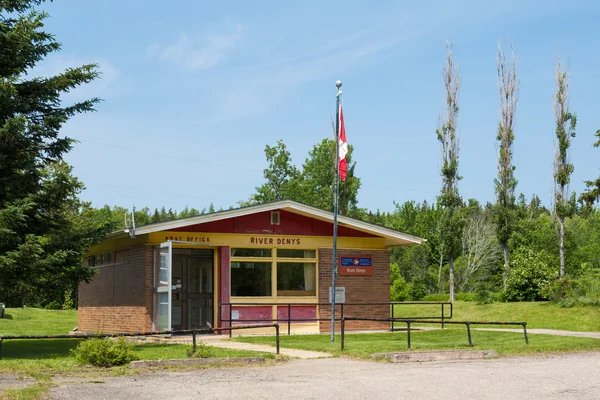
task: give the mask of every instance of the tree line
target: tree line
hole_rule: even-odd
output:
[[[447,41],[443,77],[446,107],[436,132],[442,151],[442,164],[441,168],[442,188],[437,200],[441,213],[439,217],[441,256],[448,259],[449,289],[450,300],[455,300],[455,279],[454,260],[458,257],[465,257],[465,239],[471,232],[470,220],[460,211],[464,208],[457,183],[463,178],[459,174],[459,155],[460,147],[457,131],[459,107],[460,74],[453,55],[453,42]],[[516,57],[514,47],[511,41],[511,57],[507,58],[501,43],[499,43],[496,62],[499,85],[500,109],[497,137],[498,158],[497,162],[498,174],[494,181],[496,200],[490,207],[490,216],[503,255],[502,278],[503,291],[508,291],[511,274],[511,255],[510,242],[517,225],[518,217],[515,190],[518,182],[515,176],[516,167],[513,162],[513,143],[515,136],[515,122],[519,88]],[[554,187],[551,214],[558,242],[558,273],[561,278],[566,274],[565,247],[565,226],[567,219],[573,217],[577,205],[575,195],[569,192],[569,185],[574,166],[570,159],[569,148],[576,135],[577,115],[570,110],[569,86],[570,76],[558,58],[555,68],[556,84],[554,102],[556,143],[553,170]],[[593,215],[592,205],[599,197],[597,182],[588,181],[587,189],[578,199],[586,208],[586,212]]]

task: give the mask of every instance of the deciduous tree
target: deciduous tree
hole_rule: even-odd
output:
[[[586,186],[587,190],[581,194],[580,199],[583,203],[590,207],[597,201],[600,201],[600,177],[593,181],[585,181]],[[600,147],[600,128],[595,134],[597,141],[593,144],[595,148],[596,147]]]
[[[471,292],[475,286],[473,278],[478,277],[485,278],[485,272],[490,270],[497,262],[499,257],[499,248],[497,239],[495,235],[495,229],[488,216],[481,211],[477,211],[468,216],[463,230],[462,241],[462,249],[460,275],[460,290],[463,292]]]
[[[302,167],[301,182],[301,194],[299,197],[300,201],[327,210],[333,211],[334,186],[335,164],[335,142],[331,139],[324,139],[314,146]],[[352,162],[353,151],[353,147],[349,145],[346,159],[348,168],[346,180],[340,181],[338,206],[339,214],[344,215],[352,215],[357,208],[358,200],[357,198],[361,183],[359,178],[355,176],[355,172],[356,162]]]
[[[333,211],[333,199],[335,142],[330,139],[324,139],[313,147],[300,170],[292,162],[290,153],[282,140],[278,141],[276,146],[266,146],[265,153],[269,165],[264,171],[265,183],[256,189],[256,193],[252,196],[248,202],[240,202],[241,205],[258,204],[280,200],[288,199],[297,201],[323,209]],[[348,168],[347,177],[345,181],[340,182],[339,214],[354,216],[358,213],[357,202],[357,197],[360,186],[360,179],[354,175],[356,163],[352,161],[353,146],[349,146],[346,157]]]
[[[575,206],[573,201],[570,200],[569,188],[570,178],[574,170],[574,165],[570,162],[569,151],[571,140],[576,134],[575,130],[577,121],[577,116],[570,111],[569,86],[569,78],[568,74],[561,64],[560,59],[557,61],[555,74],[557,87],[555,92],[554,107],[556,122],[556,135],[557,141],[555,147],[555,155],[553,172],[554,182],[554,192],[553,201],[554,205],[553,214],[555,218],[559,248],[560,276],[565,276],[565,248],[564,244],[565,230],[565,219],[573,214]]]
[[[445,90],[446,110],[445,116],[438,121],[438,127],[436,131],[437,137],[441,144],[442,156],[442,165],[441,169],[442,183],[441,193],[438,197],[438,202],[443,210],[440,222],[440,236],[443,248],[446,252],[449,265],[449,282],[450,300],[455,301],[454,268],[454,261],[460,251],[460,245],[461,231],[463,222],[459,210],[462,204],[458,189],[458,183],[461,178],[458,173],[459,145],[459,136],[457,130],[457,119],[459,110],[458,103],[458,97],[460,84],[458,66],[454,64],[452,43],[447,40],[446,45],[447,50],[446,61],[443,71],[443,78]]]
[[[266,145],[265,150],[266,159],[269,164],[264,171],[264,177],[266,181],[264,184],[256,188],[256,192],[252,197],[250,203],[265,203],[297,197],[299,178],[300,172],[292,163],[291,155],[282,139],[274,146]]]
[[[511,41],[511,58],[509,62],[506,57],[499,42],[496,65],[499,82],[501,117],[498,127],[497,141],[498,155],[498,175],[495,181],[496,202],[495,207],[495,219],[497,236],[503,250],[504,264],[503,282],[505,287],[509,268],[509,255],[508,242],[513,228],[515,216],[515,189],[518,182],[514,176],[513,153],[512,147],[514,138],[514,124],[518,92],[518,81],[516,71],[516,55]]]

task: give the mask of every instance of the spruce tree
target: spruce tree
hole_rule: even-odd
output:
[[[43,30],[47,14],[36,9],[43,0],[2,0],[0,4],[0,297],[11,305],[21,305],[27,301],[42,301],[43,296],[58,289],[71,290],[79,281],[91,278],[92,270],[82,267],[81,259],[88,246],[100,240],[111,225],[100,220],[111,218],[105,212],[91,209],[90,205],[79,202],[77,195],[83,188],[83,184],[71,175],[72,168],[63,161],[63,156],[72,148],[74,140],[60,135],[61,128],[72,116],[91,111],[99,100],[95,98],[67,105],[60,100],[62,95],[98,77],[97,66],[93,64],[69,69],[57,75],[49,77],[31,77],[32,68],[49,54],[60,50],[61,46],[50,33]]]

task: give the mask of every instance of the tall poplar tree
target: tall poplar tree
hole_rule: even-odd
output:
[[[441,245],[446,253],[449,265],[449,282],[450,300],[455,301],[454,262],[460,251],[461,240],[462,220],[460,213],[462,202],[458,189],[458,183],[461,178],[458,173],[459,143],[459,136],[457,130],[457,119],[459,110],[458,103],[459,86],[460,86],[458,66],[454,64],[453,55],[453,42],[446,41],[446,61],[443,71],[443,78],[445,90],[446,109],[444,116],[439,118],[436,134],[441,145],[442,155],[442,164],[441,169],[442,185],[441,192],[438,198],[438,203],[443,210],[441,215],[439,224]]]
[[[494,212],[498,239],[502,247],[504,262],[503,282],[505,289],[509,268],[509,259],[508,242],[513,228],[515,216],[515,189],[518,182],[514,176],[513,153],[512,148],[514,137],[514,121],[518,96],[518,83],[516,69],[516,58],[513,45],[511,41],[511,60],[508,61],[499,42],[496,65],[499,82],[501,117],[498,128],[497,140],[498,152],[498,176],[495,180],[496,203]]]
[[[569,186],[571,176],[574,170],[574,165],[570,163],[569,150],[571,140],[576,134],[575,130],[577,121],[576,115],[570,112],[569,90],[569,76],[559,60],[557,61],[555,74],[557,87],[555,92],[554,107],[556,122],[556,133],[557,141],[555,147],[555,156],[553,168],[554,186],[554,201],[553,215],[554,215],[559,247],[560,273],[561,277],[565,275],[565,248],[564,244],[565,228],[565,219],[573,214],[574,210],[574,204],[570,201]]]

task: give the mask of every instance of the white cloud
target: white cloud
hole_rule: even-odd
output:
[[[212,32],[201,35],[192,35],[185,33],[180,34],[175,42],[167,45],[159,44],[152,45],[148,50],[149,56],[183,68],[194,70],[206,70],[220,65],[231,53],[235,51],[242,38],[243,27],[238,24],[229,24],[225,32]]]
[[[344,77],[368,63],[377,62],[378,58],[386,56],[388,51],[421,34],[421,28],[410,32],[383,32],[375,30],[363,31],[340,40],[329,40],[309,41],[294,53],[285,50],[280,53],[272,53],[265,61],[238,67],[235,74],[227,74],[223,80],[213,81],[214,87],[211,118],[216,121],[228,119],[234,116],[248,116],[266,109],[295,87],[329,77]]]

